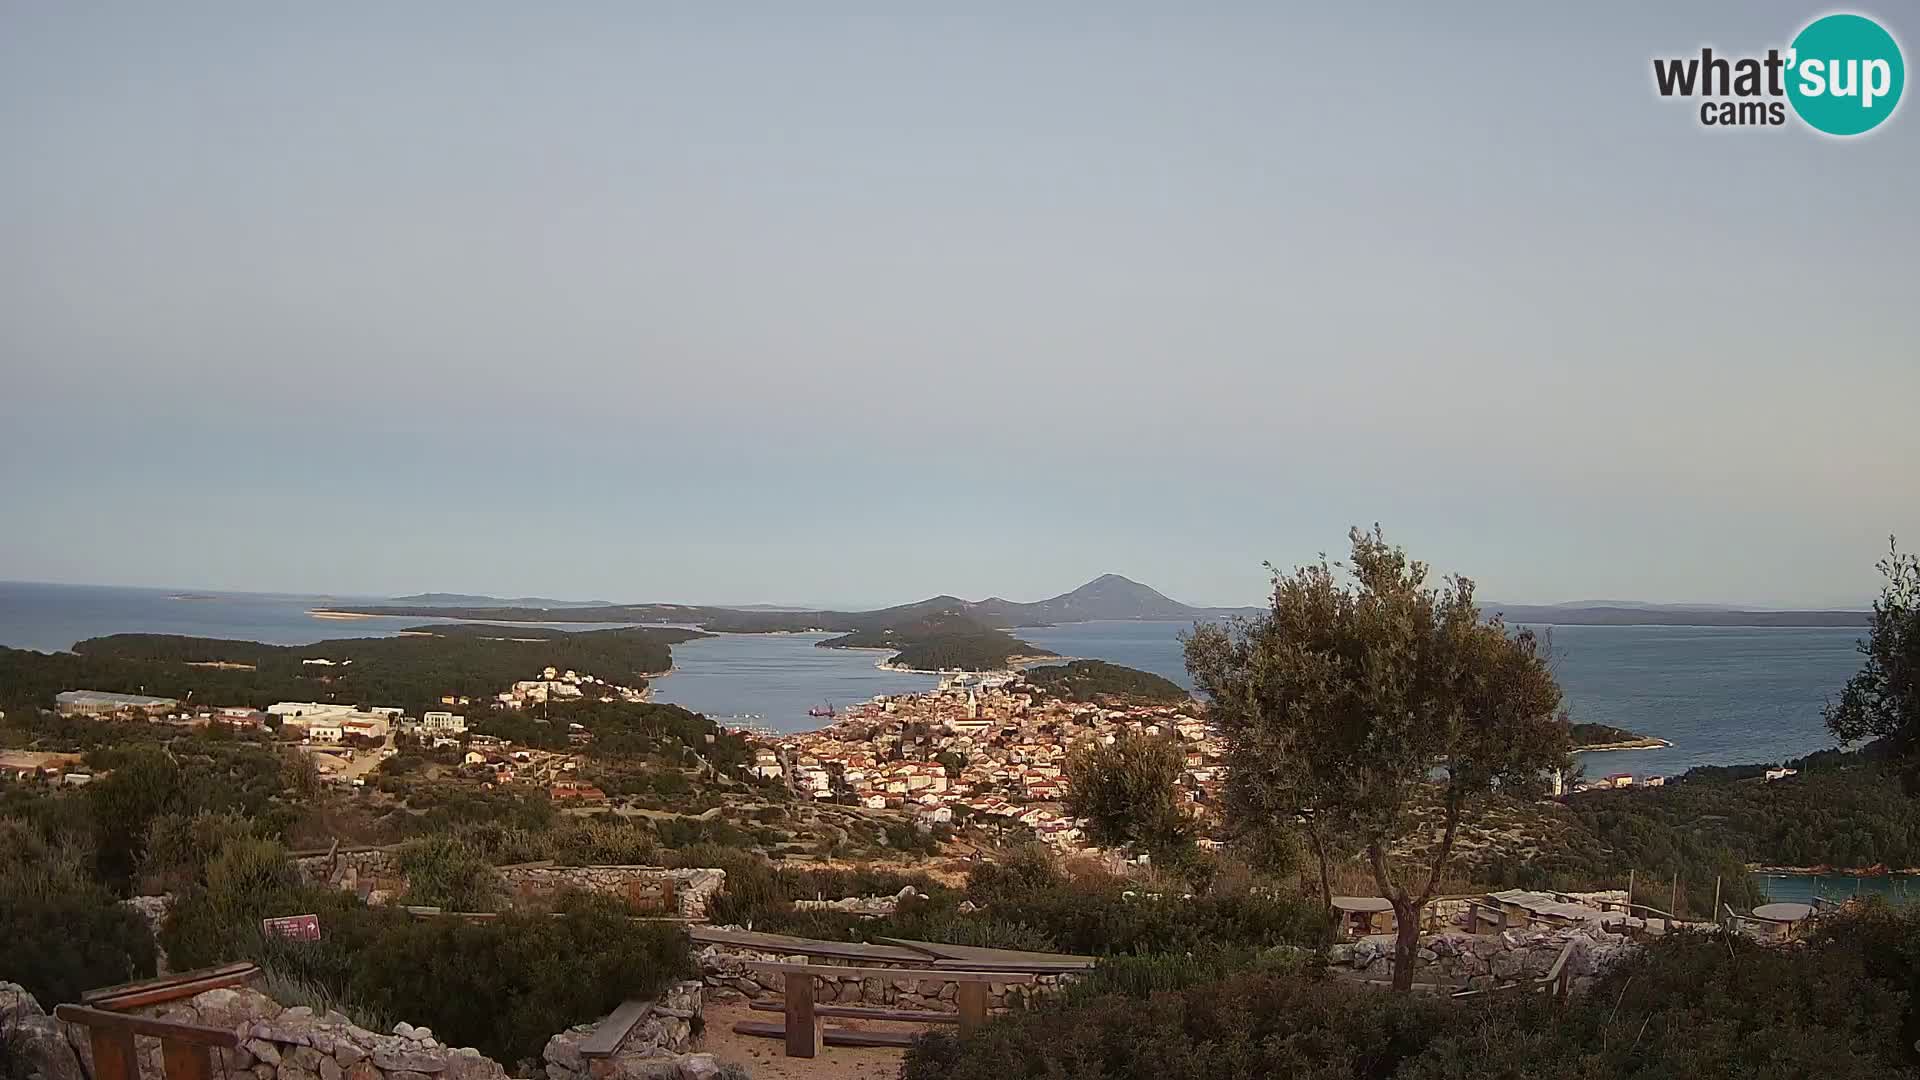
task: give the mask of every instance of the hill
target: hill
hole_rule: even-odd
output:
[[[1192,620],[1258,611],[1252,608],[1202,608],[1178,602],[1150,587],[1117,574],[1105,574],[1068,592],[1035,602],[1020,602],[994,597],[976,602],[945,594],[910,603],[866,611],[796,610],[764,606],[734,607],[669,604],[567,604],[555,601],[501,601],[488,597],[463,597],[457,594],[423,594],[390,604],[343,606],[326,610],[350,614],[396,616],[435,616],[498,622],[579,622],[686,623],[717,632],[751,633],[821,631],[848,633],[903,629],[935,618],[964,617],[978,626],[994,629],[1101,620]]]
[[[1027,669],[1025,680],[1046,694],[1074,701],[1099,702],[1116,701],[1163,703],[1187,702],[1191,695],[1179,685],[1159,675],[1097,660],[1076,660],[1066,664],[1040,666]]]

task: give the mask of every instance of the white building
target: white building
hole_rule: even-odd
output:
[[[318,743],[339,743],[343,739],[345,731],[339,722],[322,721],[309,723],[305,725],[307,741]]]
[[[421,728],[424,733],[431,735],[454,734],[465,732],[467,728],[464,716],[443,711],[430,711],[422,714]]]

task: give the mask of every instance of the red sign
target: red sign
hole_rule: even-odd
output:
[[[320,941],[320,930],[317,913],[262,919],[262,927],[264,934],[289,940],[304,941]]]

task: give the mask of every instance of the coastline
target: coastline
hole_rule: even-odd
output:
[[[1048,654],[1041,656],[1017,655],[1008,658],[1006,667],[982,670],[973,670],[956,668],[946,669],[924,669],[895,665],[890,660],[881,660],[874,665],[877,669],[895,673],[904,673],[941,676],[965,674],[985,676],[994,675],[1010,675],[1040,664],[1055,662],[1068,662],[1079,658]],[[882,648],[867,646],[847,646],[835,648]],[[882,650],[897,654],[897,649],[887,647]]]
[[[1572,753],[1587,753],[1670,748],[1673,744],[1668,740],[1650,737],[1635,740],[1612,743],[1587,745],[1574,747],[1569,751]]]

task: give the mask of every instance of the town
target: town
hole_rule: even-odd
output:
[[[754,775],[784,782],[800,795],[870,808],[910,810],[922,826],[962,821],[982,825],[1017,823],[1031,829],[1038,838],[1061,849],[1084,847],[1084,831],[1064,809],[1066,755],[1086,739],[1111,742],[1126,730],[1179,739],[1186,754],[1183,797],[1200,814],[1217,802],[1224,776],[1224,747],[1193,705],[1097,704],[1046,698],[1015,673],[948,675],[933,692],[880,697],[852,708],[823,729],[765,740],[755,751]]]

